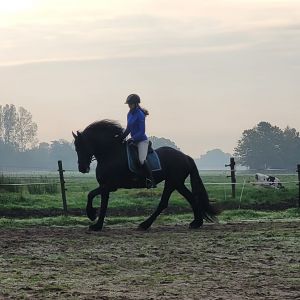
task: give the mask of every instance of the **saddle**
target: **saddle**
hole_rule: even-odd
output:
[[[130,138],[127,142],[126,140],[126,145],[128,164],[129,170],[134,173],[140,175],[141,173],[141,169],[138,154],[138,148],[136,143],[131,139]],[[152,147],[152,143],[153,142],[149,141],[148,151],[147,156],[147,160],[153,172],[162,170],[160,160],[156,152]]]

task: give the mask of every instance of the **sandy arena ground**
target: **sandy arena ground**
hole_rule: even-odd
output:
[[[139,232],[132,226],[107,226],[102,233],[90,233],[83,227],[43,227],[23,229],[0,229],[0,299],[150,299],[279,299],[284,300],[300,298],[300,221],[275,221],[273,222],[248,222],[221,224],[205,224],[201,230],[193,231],[182,225],[156,225],[148,232]]]

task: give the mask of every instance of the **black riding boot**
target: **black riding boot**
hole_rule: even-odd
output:
[[[148,163],[147,160],[145,160],[143,165],[142,166],[143,171],[146,177],[146,186],[149,190],[149,188],[154,188],[156,187],[155,180],[154,180],[151,168]]]

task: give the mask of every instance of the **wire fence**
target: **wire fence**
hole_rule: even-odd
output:
[[[51,185],[55,184],[59,185],[60,183],[59,179],[53,176],[49,177],[44,178],[48,180],[53,179],[58,179],[52,182],[37,182],[5,183],[0,183],[0,186],[22,186],[43,185]],[[242,182],[237,182],[233,183],[229,182],[205,182],[205,185],[244,185],[244,183]],[[72,177],[68,177],[68,183],[73,183],[78,182],[78,180],[90,179],[94,179],[94,176],[86,177],[80,176],[74,177],[76,176],[70,176]],[[20,177],[18,176],[14,177],[14,180],[30,180],[34,179],[29,175],[30,177],[26,176]],[[263,186],[263,183],[255,181],[247,181],[246,184],[251,185]],[[295,180],[291,181],[280,181],[281,184],[298,184],[299,182],[298,180]],[[294,174],[289,174],[286,176],[297,176]],[[186,184],[190,185],[189,181]],[[280,176],[278,175],[273,175],[276,176]],[[273,183],[271,182],[266,182],[269,183]]]
[[[63,170],[62,163],[60,168],[54,172],[42,172],[40,171],[24,175],[24,173],[10,173],[0,174],[0,189],[10,187],[15,188],[21,187],[28,188],[29,194],[57,193],[61,192],[64,212],[67,213],[67,188],[71,189],[76,185],[80,184],[88,191],[89,187],[88,184],[90,179],[91,180],[96,183],[95,174],[83,175],[78,175],[78,170]],[[232,165],[227,166],[231,166],[231,170],[223,170],[219,174],[215,169],[213,174],[207,174],[208,181],[203,183],[205,186],[212,187],[223,187],[223,196],[225,201],[229,198],[236,199],[239,203],[239,208],[241,207],[241,203],[247,186],[258,187],[274,187],[274,183],[270,182],[259,182],[251,180],[251,179],[257,170],[251,170],[251,173],[247,172],[236,172]],[[280,181],[280,185],[292,185],[296,188],[297,184],[299,186],[298,203],[300,208],[300,167],[298,164],[298,179],[297,177],[297,173],[286,172],[289,170],[284,170],[285,172],[274,174],[267,170],[266,171],[273,176],[284,176],[286,180]],[[223,177],[227,178],[226,181],[219,181],[215,182],[209,179],[217,174],[216,181]],[[239,195],[235,195],[236,191],[235,190],[236,187],[240,187]],[[225,187],[232,186],[231,195]],[[191,185],[190,181],[187,180],[186,184]],[[204,170],[200,170],[200,174],[204,172]],[[231,182],[228,181],[230,177]],[[16,191],[13,188],[12,191]]]

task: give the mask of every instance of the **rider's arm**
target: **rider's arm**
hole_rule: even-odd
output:
[[[129,123],[131,123],[135,121],[136,118],[137,117],[132,114],[128,113],[127,120],[127,126],[125,130],[121,136],[121,140],[124,140],[129,134],[130,132],[131,134],[130,125]]]
[[[145,116],[142,114],[140,114],[137,119],[138,125],[139,125],[138,127],[138,131],[135,132],[132,136],[133,139],[139,141],[137,140],[141,140],[145,134]]]
[[[128,124],[127,127],[121,136],[122,141],[123,140],[129,135],[130,131],[129,126],[128,128]]]

